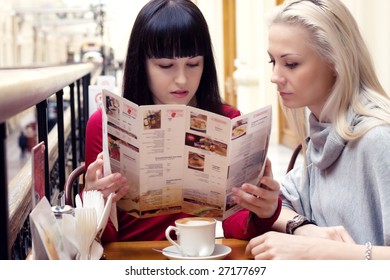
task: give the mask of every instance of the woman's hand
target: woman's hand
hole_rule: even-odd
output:
[[[279,183],[273,179],[271,164],[270,160],[267,158],[264,172],[264,176],[260,179],[261,187],[253,185],[248,183],[244,183],[240,188],[233,188],[232,191],[235,196],[235,202],[241,206],[256,214],[259,218],[269,218],[273,216],[277,209],[278,205],[279,192],[280,188]]]
[[[335,259],[347,259],[362,258],[364,251],[360,249],[354,244],[336,241],[327,239],[312,237],[293,235],[271,231],[250,240],[246,248],[246,254],[251,255],[256,259],[273,260],[278,259],[287,260],[291,259],[296,260]]]
[[[114,193],[112,202],[116,202],[122,198],[126,194],[128,190],[128,186],[126,183],[126,178],[119,173],[114,173],[107,176],[103,178],[103,155],[104,154],[100,153],[95,161],[89,165],[87,171],[85,175],[85,191],[93,190],[97,190],[101,191],[105,199],[112,193]]]
[[[347,231],[343,226],[325,227],[321,227],[309,224],[298,228],[294,231],[294,235],[308,236],[312,237],[316,237],[326,239],[343,242],[348,243],[356,243]]]
[[[291,235],[277,232],[270,231],[255,238],[251,239],[247,246],[245,251],[246,255],[251,256],[257,260],[275,260],[280,259],[284,260],[295,259],[307,259],[311,258],[306,254],[312,244],[310,244],[310,238],[306,237],[298,236]]]

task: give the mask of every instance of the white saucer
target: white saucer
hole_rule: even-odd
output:
[[[211,256],[201,257],[187,257],[181,256],[181,255],[178,250],[174,245],[164,248],[162,254],[171,260],[221,260],[231,252],[231,248],[225,245],[220,244],[216,244],[215,247],[214,251]]]

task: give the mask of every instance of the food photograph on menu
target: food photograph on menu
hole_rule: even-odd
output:
[[[144,128],[147,129],[160,129],[161,127],[161,110],[154,111],[150,110],[149,110],[145,112],[144,121]]]
[[[194,169],[200,171],[204,171],[205,157],[204,155],[198,153],[190,152],[189,151],[188,158],[188,168]]]
[[[185,141],[185,145],[212,152],[213,152],[222,156],[226,156],[227,154],[227,144],[202,136],[197,135],[190,133],[186,133]]]
[[[108,137],[109,152],[110,158],[111,158],[115,160],[120,161],[120,140],[115,137],[115,136],[109,134]]]
[[[206,132],[207,126],[207,116],[202,114],[199,114],[191,113],[191,121],[190,128],[193,130],[202,132]]]
[[[120,101],[117,99],[111,96],[107,96],[106,99],[106,114],[116,119],[119,119],[120,115]]]
[[[247,124],[248,120],[247,119],[243,119],[238,121],[233,125],[232,132],[232,139],[236,139],[246,134],[247,128]]]

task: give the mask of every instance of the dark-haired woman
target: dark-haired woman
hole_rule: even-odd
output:
[[[220,96],[211,40],[206,20],[199,9],[191,0],[151,0],[143,7],[136,18],[129,41],[126,61],[124,66],[123,89],[123,97],[139,105],[164,104],[182,104],[192,106],[232,118],[240,115],[239,111],[223,102]],[[86,177],[87,189],[99,189],[106,198],[113,191],[115,195],[113,201],[117,201],[127,193],[126,179],[120,174],[116,173],[102,178],[102,111],[98,110],[90,118],[87,126],[86,149],[86,163],[88,170]],[[189,215],[180,213],[140,219],[133,217],[118,209],[118,232],[110,220],[102,237],[103,243],[111,241],[160,240],[165,240],[165,229],[170,225],[174,225],[174,221]],[[223,222],[224,234],[230,237],[246,239],[256,236],[268,230],[278,216],[281,203],[277,204],[279,189],[269,191],[267,198],[261,200],[266,210],[256,213],[246,229],[248,210],[240,211]],[[273,208],[276,203],[277,209]]]

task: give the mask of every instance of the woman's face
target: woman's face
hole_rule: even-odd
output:
[[[204,64],[204,56],[197,56],[195,57],[173,58],[151,58],[146,60],[147,77],[148,75],[149,88],[153,94],[154,104],[180,104],[196,106],[196,101],[195,94],[198,88],[202,75]]]
[[[309,43],[311,40],[309,34],[303,27],[280,24],[275,24],[270,27],[269,32],[269,47],[268,51],[273,67],[273,72],[271,78],[271,82],[275,83],[284,106],[291,108],[298,108],[307,106],[318,118],[335,82],[335,75],[329,64],[317,53]]]

